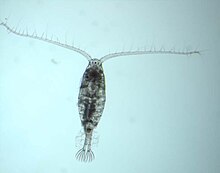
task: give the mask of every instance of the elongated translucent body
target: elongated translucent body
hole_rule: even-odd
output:
[[[94,159],[94,155],[91,149],[91,145],[92,135],[94,128],[96,128],[102,115],[104,108],[106,98],[105,93],[105,79],[102,66],[100,60],[96,59],[92,59],[89,63],[83,75],[78,98],[78,106],[82,127],[83,125],[85,135],[85,139],[83,148],[77,152],[76,157],[78,159],[82,161],[91,161]]]

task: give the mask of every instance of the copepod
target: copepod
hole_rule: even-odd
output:
[[[97,126],[102,115],[104,109],[106,97],[105,92],[105,78],[103,69],[102,65],[106,60],[117,57],[135,55],[158,54],[167,54],[184,55],[199,54],[199,51],[186,51],[182,52],[173,50],[147,50],[127,51],[112,53],[106,55],[99,59],[92,58],[88,53],[72,45],[69,45],[65,43],[62,43],[57,40],[49,39],[43,33],[42,36],[38,36],[36,32],[33,32],[33,34],[28,34],[28,32],[22,31],[17,31],[17,29],[12,28],[7,25],[7,19],[6,22],[1,22],[0,25],[6,28],[8,32],[22,37],[26,37],[46,42],[55,45],[74,51],[80,54],[86,58],[89,63],[83,75],[78,98],[78,106],[81,123],[85,134],[84,144],[82,148],[76,153],[76,158],[81,161],[88,162],[92,161],[95,157],[95,156],[91,148],[92,135],[94,130]]]

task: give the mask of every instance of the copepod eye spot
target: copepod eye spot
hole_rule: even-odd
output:
[[[97,65],[97,66],[101,65],[101,61],[98,59],[93,59],[89,62],[91,66],[92,65]]]

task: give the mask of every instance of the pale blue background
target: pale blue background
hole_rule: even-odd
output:
[[[81,77],[87,65],[86,59],[72,51],[35,40],[23,38],[8,33],[4,28],[0,26],[0,173],[82,173],[86,172],[95,173],[99,172],[114,173],[220,173],[220,59],[219,55],[220,43],[220,4],[218,0],[181,0],[111,1],[98,1],[26,0],[20,1],[0,0],[0,19],[8,18],[8,24],[30,32],[36,29],[39,34],[46,32],[50,35],[55,35],[64,42],[73,43],[97,58],[109,53],[124,50],[135,50],[139,48],[154,46],[159,49],[164,46],[168,50],[174,47],[178,50],[191,49],[197,49],[204,50],[201,56],[196,55],[190,56],[156,55],[125,57],[107,61],[104,65],[107,88],[107,101],[103,116],[96,132],[100,135],[98,146],[93,146],[96,157],[95,161],[87,164],[76,161],[74,155],[78,149],[75,145],[75,138],[81,128],[77,105],[78,93]]]

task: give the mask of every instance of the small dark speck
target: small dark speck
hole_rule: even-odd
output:
[[[58,64],[60,63],[56,60],[55,59],[51,59],[51,61],[52,63],[57,65]]]

